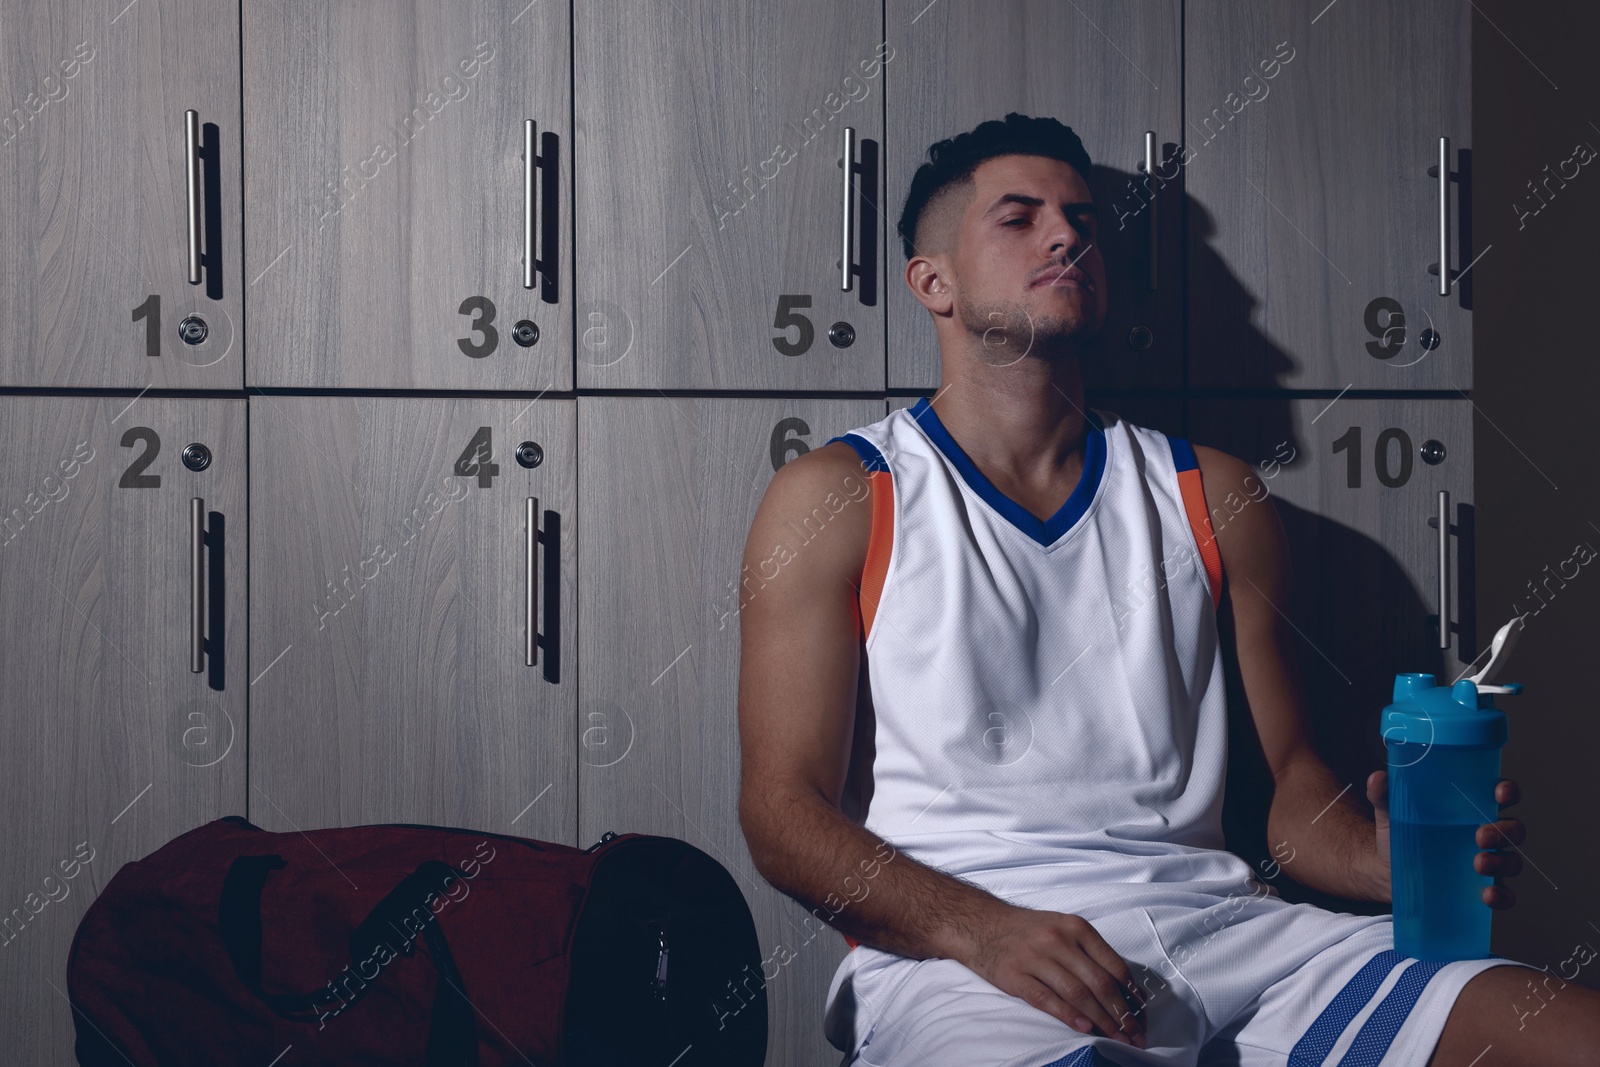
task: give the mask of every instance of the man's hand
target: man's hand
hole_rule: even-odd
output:
[[[1482,850],[1474,856],[1474,869],[1477,873],[1493,875],[1502,878],[1516,875],[1522,871],[1522,859],[1520,853],[1505,850],[1500,847],[1520,845],[1525,838],[1525,827],[1520,819],[1509,817],[1478,826],[1475,841]],[[1377,838],[1376,845],[1377,861],[1386,882],[1390,876],[1389,859],[1390,840],[1387,801],[1387,771],[1372,772],[1367,781],[1367,796],[1374,806]],[[1499,909],[1510,908],[1515,902],[1515,894],[1508,886],[1497,884],[1483,888],[1482,898],[1488,906]],[[1513,779],[1502,778],[1496,783],[1495,798],[1500,809],[1513,805],[1521,800],[1520,787]]]
[[[1007,905],[979,931],[974,949],[962,963],[991,984],[1058,1019],[1075,1030],[1113,1037],[1141,1049],[1146,1047],[1143,1011],[1151,996],[1134,982],[1131,970],[1088,921],[1074,915]]]

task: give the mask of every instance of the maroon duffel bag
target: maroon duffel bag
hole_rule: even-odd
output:
[[[745,900],[727,871],[708,855],[676,838],[608,833],[589,850],[472,830],[395,824],[272,834],[235,815],[187,831],[144,859],[123,866],[85,913],[72,944],[67,974],[81,1067],[265,1064],[326,1065],[726,1067],[764,1062],[767,1010],[757,935]]]

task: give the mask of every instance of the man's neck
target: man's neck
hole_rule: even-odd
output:
[[[946,375],[931,402],[942,424],[961,447],[992,481],[1043,490],[1064,481],[1075,484],[1074,474],[1082,470],[1089,423],[1077,357],[1070,357],[1049,363],[1032,360],[1004,367],[968,364],[953,376]]]

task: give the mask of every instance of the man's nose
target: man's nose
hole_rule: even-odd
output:
[[[1049,253],[1052,258],[1064,254],[1070,260],[1075,259],[1086,250],[1088,243],[1084,236],[1063,217],[1048,228]]]

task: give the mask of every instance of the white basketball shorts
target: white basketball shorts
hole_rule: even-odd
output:
[[[860,946],[864,959],[852,972],[840,971],[829,994],[845,1023],[830,1018],[830,1030],[852,1030],[843,1063],[855,1067],[1091,1067],[1104,1064],[1208,1067],[1423,1067],[1435,1048],[1456,998],[1469,979],[1491,966],[1509,965],[1540,969],[1500,957],[1437,964],[1399,955],[1392,949],[1392,920],[1386,916],[1360,916],[1270,897],[1231,897],[1206,907],[1159,903],[1107,912],[1088,921],[1126,962],[1151,998],[1145,1009],[1146,1050],[1106,1037],[1084,1034],[985,981],[959,962],[945,959],[912,960]]]

